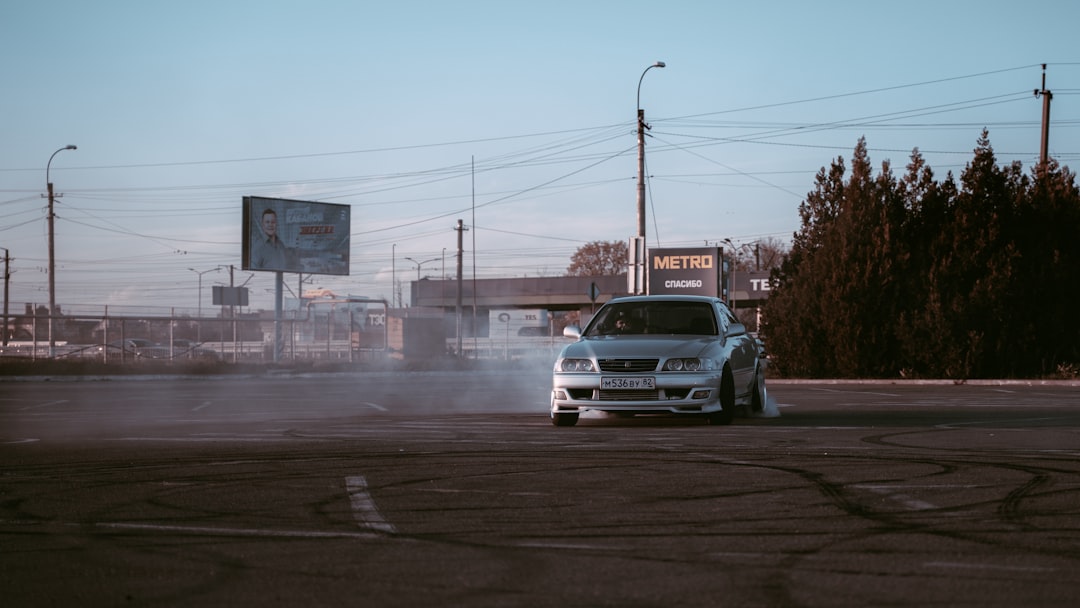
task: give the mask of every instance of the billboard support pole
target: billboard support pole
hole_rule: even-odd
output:
[[[283,348],[282,322],[283,310],[283,294],[284,280],[282,271],[275,272],[275,302],[273,362],[278,363],[281,359]]]

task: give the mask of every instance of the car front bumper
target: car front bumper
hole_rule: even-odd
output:
[[[580,373],[566,373],[556,372],[553,376],[553,386],[551,396],[551,413],[571,413],[589,410],[629,413],[642,413],[704,414],[723,410],[719,401],[721,378],[720,372],[659,372],[651,375],[655,380],[655,389],[643,390],[611,389],[601,389],[601,378],[616,374]]]

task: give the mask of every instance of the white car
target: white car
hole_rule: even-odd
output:
[[[563,348],[554,366],[550,413],[553,424],[566,427],[577,423],[581,411],[594,410],[625,415],[662,413],[705,417],[712,424],[731,424],[737,407],[746,406],[760,412],[766,403],[765,360],[759,344],[720,299],[704,296],[653,295],[620,297],[607,302],[583,329],[569,325],[563,334],[577,340]]]
[[[168,359],[168,347],[147,339],[137,338],[130,338],[122,340],[117,340],[102,346],[98,347],[99,352],[104,351],[109,358],[129,358],[137,360],[144,359]]]

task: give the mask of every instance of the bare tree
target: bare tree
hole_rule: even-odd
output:
[[[623,241],[594,241],[581,246],[572,256],[570,265],[567,269],[567,276],[599,276],[625,274],[628,257],[628,244]]]
[[[788,251],[788,246],[782,241],[771,236],[757,241],[741,245],[732,250],[725,249],[725,256],[733,258],[736,270],[740,272],[755,271],[768,271],[780,266]]]

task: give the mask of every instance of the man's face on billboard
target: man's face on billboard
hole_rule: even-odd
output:
[[[277,228],[277,218],[275,213],[265,213],[262,217],[262,230],[267,237],[275,237]]]

